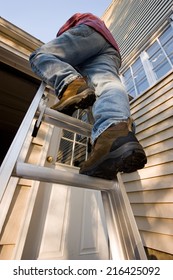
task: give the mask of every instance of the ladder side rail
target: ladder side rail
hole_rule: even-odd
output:
[[[3,195],[3,198],[0,204],[0,211],[1,215],[0,224],[0,233],[7,215],[8,209],[9,211],[10,204],[14,194],[16,187],[19,182],[20,185],[20,178],[12,176],[11,175],[7,185]],[[30,144],[31,146],[32,137],[26,137],[26,140],[25,140],[18,158],[18,160],[23,163],[27,155]],[[28,135],[31,135],[33,128],[33,126],[31,126],[29,130]]]
[[[127,226],[126,221],[127,223],[127,214],[125,210],[122,206],[123,206],[122,199],[118,185],[115,190],[113,192],[111,191],[107,194],[108,196],[110,206],[112,214],[112,216],[116,215],[116,219],[112,218],[112,223],[116,222],[116,228],[118,229],[117,233],[117,237],[120,241],[121,247],[121,249],[123,253],[123,259],[130,260],[140,259],[139,258],[139,256],[134,256],[133,247],[131,240],[132,237],[128,227]],[[112,255],[116,254],[114,253],[116,252],[112,252]],[[113,246],[110,247],[113,248]]]
[[[113,259],[119,259],[138,260],[142,259],[143,260],[147,259],[138,230],[136,224],[127,195],[122,184],[118,180],[118,184],[114,185],[114,189],[112,189],[106,192],[102,192],[102,196],[105,212],[108,230],[108,234],[110,239],[110,245]],[[120,254],[117,256],[118,252]]]
[[[25,213],[22,218],[18,233],[18,237],[17,237],[15,249],[14,248],[12,259],[18,260],[22,258],[22,255],[24,248],[28,232],[30,226],[30,222],[32,218],[32,215],[34,215],[34,208],[37,198],[38,192],[40,188],[41,182],[37,181],[34,180],[34,181],[24,179],[24,183],[25,181],[30,181],[29,185],[31,186],[27,204],[25,209]],[[53,126],[48,126],[47,128],[47,132],[45,135],[44,141],[44,145],[42,147],[40,155],[37,163],[41,166],[45,165],[46,164],[50,165],[49,164],[46,160],[47,155],[50,148],[50,143],[52,136],[52,132],[55,128],[51,127]],[[22,159],[20,155],[18,160],[19,162],[23,162],[23,157]],[[27,141],[28,139],[29,138],[33,139],[30,137],[27,137]],[[22,155],[23,153],[23,147],[22,149]],[[19,180],[23,181],[23,178]],[[31,133],[28,134],[31,135]],[[56,142],[55,145],[57,144]]]
[[[114,209],[111,202],[110,197],[110,191],[101,191],[101,195],[103,204],[103,207],[105,215],[105,220],[107,228],[108,235],[110,247],[110,254],[112,259],[115,260],[122,260],[127,259],[124,249],[122,245],[121,235],[119,234],[119,230],[117,222],[117,217]]]
[[[44,82],[42,82],[30,106],[19,128],[11,145],[4,159],[0,168],[0,202],[2,198],[7,185],[14,167],[18,157],[21,150],[26,137],[31,125],[36,112],[40,101],[44,92],[46,86]]]
[[[141,260],[146,260],[147,258],[142,241],[137,225],[128,196],[123,182],[121,176],[119,172],[117,175],[117,176],[119,184],[119,199],[121,204],[121,208],[123,209],[126,226],[128,233],[129,231],[129,235],[131,242],[131,252],[136,260],[138,259]],[[127,248],[129,254],[129,249],[127,246]]]

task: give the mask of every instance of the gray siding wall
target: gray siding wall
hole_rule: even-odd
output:
[[[161,26],[163,28],[169,16],[173,11],[173,4],[172,0],[114,0],[105,13],[102,18],[113,34],[114,37],[118,43],[120,48],[123,61],[123,65],[128,63],[131,58],[136,54],[138,54],[139,50],[145,47],[145,44],[152,40],[152,34],[157,32]]]

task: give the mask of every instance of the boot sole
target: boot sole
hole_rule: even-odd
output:
[[[94,164],[94,165],[84,169],[80,168],[80,174],[84,174],[90,176],[97,177],[109,180],[111,180],[115,179],[118,172],[131,173],[143,168],[147,162],[147,159],[144,151],[142,147],[139,143],[134,142],[130,142],[125,144],[118,149],[109,153]]]
[[[80,109],[85,109],[89,107],[90,106],[92,106],[96,99],[94,91],[90,89],[87,89],[82,92],[76,95],[69,98],[60,104],[55,107],[53,107],[53,109],[65,114],[72,115],[75,110]]]

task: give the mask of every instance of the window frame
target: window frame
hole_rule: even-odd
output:
[[[159,46],[159,48],[164,55],[164,56],[169,64],[171,68],[170,72],[171,71],[173,68],[173,64],[170,59],[161,43],[159,39],[169,27],[171,27],[173,32],[173,14],[172,17],[170,15],[170,20],[169,25],[166,25],[164,29],[157,37],[155,37],[151,44],[145,47],[145,50],[142,51],[129,66],[126,70],[121,73],[120,78],[123,84],[127,90],[128,94],[131,96],[126,87],[126,82],[124,74],[126,73],[126,71],[130,70],[135,96],[132,96],[132,98],[135,98],[140,95],[144,93],[149,88],[155,84],[161,79],[166,75],[164,75],[158,78],[156,74],[153,70],[153,68],[151,63],[149,60],[150,58],[147,52],[147,49],[152,46],[155,42],[157,42]],[[142,64],[143,69],[149,86],[143,91],[139,93],[138,92],[137,86],[135,80],[134,74],[132,68],[132,67],[138,59],[140,59]],[[169,73],[169,71],[167,71],[166,74]]]

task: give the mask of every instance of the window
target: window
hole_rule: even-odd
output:
[[[63,129],[62,133],[62,137],[60,143],[60,145],[57,157],[57,162],[62,163],[69,165],[78,166],[84,161],[86,160],[89,152],[90,146],[89,138],[86,137]],[[85,122],[88,122],[87,115],[87,113],[83,110],[77,110],[73,115],[73,117],[75,117]]]
[[[168,61],[168,60],[160,46],[158,42],[156,41],[147,51],[147,52],[149,56],[149,60],[152,66],[152,69],[156,75],[157,79],[161,78],[163,76],[170,70],[171,70],[171,66]]]
[[[149,85],[144,69],[140,58],[138,58],[136,62],[124,73],[123,78],[123,82],[130,96],[134,97],[137,95],[138,95],[144,91]]]
[[[173,68],[173,26],[170,25],[163,33],[148,49],[143,52],[140,56],[129,68],[122,76],[122,81],[125,86],[127,90],[128,94],[134,97],[140,94],[146,90],[150,86],[167,73]],[[146,59],[141,59],[144,58]]]
[[[168,62],[170,59],[170,65],[173,66],[173,30],[172,26],[168,26],[170,27],[162,34],[164,35],[161,35],[159,39],[162,47],[164,50],[166,54],[169,59]]]
[[[129,69],[124,73],[123,77],[123,81],[125,82],[123,82],[130,96],[135,97],[136,95],[134,86],[133,79],[131,71],[131,69]]]
[[[136,87],[136,91],[138,95],[139,94],[141,93],[149,86],[144,69],[140,58],[138,58],[136,62],[132,65],[132,71],[133,75],[134,83]]]

